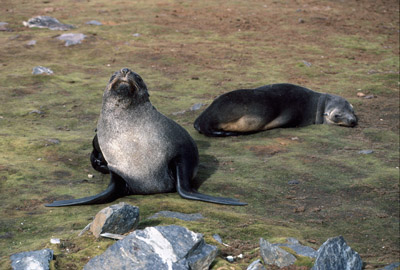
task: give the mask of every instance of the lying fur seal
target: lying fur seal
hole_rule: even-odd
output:
[[[222,95],[215,99],[209,107],[195,120],[194,125],[195,129],[207,136],[233,136],[253,133],[270,129],[282,127],[296,127],[314,124],[331,124],[352,127],[357,124],[357,118],[354,113],[352,105],[343,98],[335,95],[319,93],[303,87],[291,84],[272,84],[253,89],[242,89],[229,92]]]
[[[141,77],[125,67],[112,76],[104,92],[102,109],[97,127],[97,134],[93,141],[93,151],[91,157],[93,167],[101,173],[111,173],[111,180],[107,189],[101,193],[93,196],[79,199],[56,201],[45,206],[62,206],[92,204],[107,203],[123,196],[137,194],[149,194],[173,192],[177,191],[183,198],[230,205],[246,205],[238,200],[228,198],[214,197],[199,193],[194,188],[194,178],[197,172],[199,159],[197,146],[186,130],[179,125],[156,110],[150,102],[147,88]]]

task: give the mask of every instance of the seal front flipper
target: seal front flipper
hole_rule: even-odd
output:
[[[114,173],[111,173],[111,179],[109,184],[106,190],[96,195],[77,199],[66,200],[54,201],[53,203],[44,205],[47,207],[60,207],[65,206],[84,205],[99,204],[108,203],[113,201],[119,198],[129,194],[128,191],[125,180],[124,181],[121,177]]]
[[[230,198],[216,197],[200,193],[192,189],[189,182],[185,177],[189,177],[184,173],[184,169],[181,164],[177,164],[176,167],[176,189],[180,196],[186,199],[197,200],[214,203],[219,204],[229,205],[242,206],[247,205],[247,203],[243,203],[238,200]]]
[[[93,139],[92,143],[93,147],[93,150],[90,156],[90,159],[92,167],[97,171],[98,171],[104,174],[108,174],[110,173],[109,169],[107,165],[107,162],[103,156],[98,141],[97,134],[96,134]]]

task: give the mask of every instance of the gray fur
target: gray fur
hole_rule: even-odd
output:
[[[168,164],[184,149],[191,153],[194,160],[198,160],[198,151],[195,143],[186,130],[156,110],[149,101],[147,89],[138,89],[138,95],[133,99],[121,99],[121,95],[114,95],[108,88],[104,91],[102,108],[97,127],[97,132],[100,148],[108,164],[109,169],[122,177],[127,182],[133,194],[149,194],[175,191],[175,182],[170,179]],[[197,161],[192,169],[191,176],[194,177],[197,171]]]

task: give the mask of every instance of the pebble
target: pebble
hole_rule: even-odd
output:
[[[60,244],[61,243],[60,239],[56,238],[51,238],[50,241],[51,244]]]
[[[367,149],[368,150],[362,150],[357,153],[361,154],[370,154],[374,152],[375,151],[371,150]]]
[[[50,75],[54,73],[51,69],[41,66],[37,66],[33,68],[32,73],[34,75],[38,75],[43,74]]]
[[[102,24],[102,23],[96,20],[91,20],[85,23],[89,25],[94,25],[101,26]]]

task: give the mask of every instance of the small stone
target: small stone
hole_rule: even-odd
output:
[[[214,234],[213,237],[218,243],[223,244],[221,237],[217,234]]]
[[[32,73],[34,75],[38,75],[42,74],[49,75],[53,74],[53,71],[51,69],[41,66],[37,66],[33,68]]]
[[[135,37],[139,37],[141,35],[138,33],[134,33],[133,36]]]
[[[103,233],[99,235],[105,238],[108,238],[116,240],[121,240],[125,238],[125,236],[123,235],[117,234],[107,233]]]
[[[56,139],[47,139],[46,141],[52,145],[56,145],[60,144],[60,140]],[[47,143],[46,146],[48,145]]]
[[[97,213],[89,230],[94,234],[95,237],[99,237],[103,233],[108,233],[123,234],[135,229],[138,225],[139,221],[139,208],[122,202],[121,203],[110,206],[103,209]]]
[[[305,20],[301,18],[297,21],[300,23],[305,23]]]
[[[28,113],[30,114],[37,114],[41,115],[45,113],[39,110],[33,110]]]
[[[78,44],[80,44],[86,37],[87,36],[81,33],[65,33],[67,34],[63,34],[57,37],[57,39],[64,41],[65,41],[65,46],[70,46]]]
[[[190,109],[191,111],[195,111],[199,110],[203,105],[204,107],[204,104],[200,103],[196,103],[198,104],[194,104]]]
[[[296,136],[297,137],[292,137],[291,140],[294,141],[299,140],[300,139]]]
[[[0,22],[0,31],[10,31],[11,33],[12,30],[6,26],[9,24],[5,22]]]
[[[367,95],[363,97],[366,99],[372,99],[376,97],[377,96],[371,95]]]
[[[88,174],[88,178],[90,179],[94,178],[94,175],[92,174]]]
[[[311,67],[313,65],[311,63],[304,60],[303,59],[303,63],[308,67]]]
[[[246,269],[247,270],[266,270],[266,269],[262,263],[261,264],[261,259],[260,261],[259,259],[255,261],[249,265]]]
[[[300,184],[300,181],[295,179],[296,180],[291,180],[287,183],[290,185],[296,185]]]
[[[26,43],[27,46],[32,46],[36,45],[37,41],[35,40],[31,40]]]
[[[87,22],[86,23],[86,24],[91,25],[101,26],[102,24],[102,23],[96,20],[91,20]]]
[[[61,244],[60,239],[56,238],[51,238],[50,241],[51,244],[60,244],[60,242]]]
[[[357,153],[361,154],[371,154],[375,151],[371,150],[367,149],[369,150],[362,150]]]
[[[361,92],[357,92],[357,97],[365,97],[366,95],[365,94]]]
[[[272,245],[267,241],[262,238],[260,238],[260,252],[265,264],[271,265],[275,265],[281,268],[284,267],[291,265],[296,261],[296,259],[293,255],[278,247]]]
[[[230,255],[226,257],[226,260],[231,263],[235,262],[234,261],[234,260],[233,256]]]

